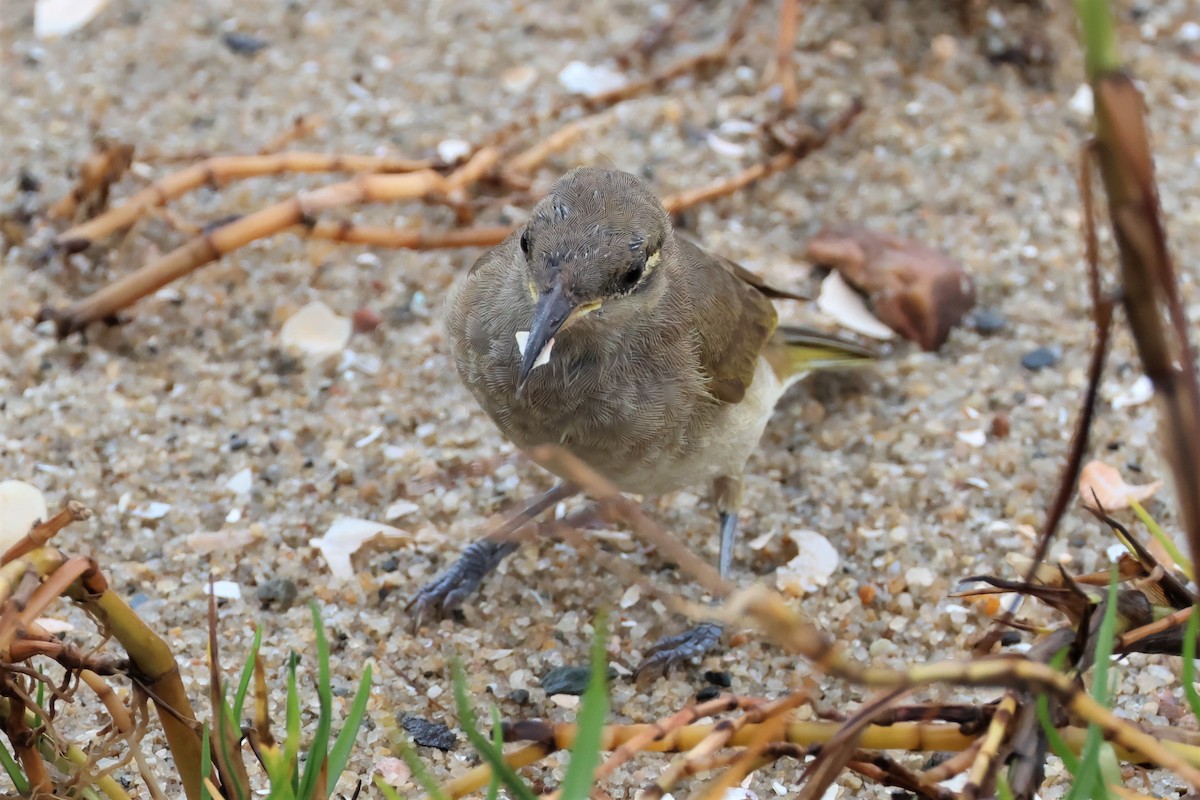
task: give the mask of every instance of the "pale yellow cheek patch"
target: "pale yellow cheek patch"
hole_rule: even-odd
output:
[[[549,363],[551,352],[555,343],[555,339],[551,338],[537,357],[532,368],[536,368]],[[520,355],[524,357],[530,335],[530,331],[516,331],[515,337]]]

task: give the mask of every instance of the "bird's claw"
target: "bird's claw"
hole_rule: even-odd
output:
[[[635,677],[639,682],[645,677],[660,671],[664,675],[680,663],[695,657],[703,655],[715,647],[722,635],[723,628],[720,624],[712,622],[704,622],[682,633],[661,639],[649,648],[635,672]]]
[[[418,628],[428,612],[433,612],[438,616],[442,616],[460,606],[467,597],[476,590],[484,578],[508,555],[518,548],[518,543],[497,541],[485,538],[473,542],[449,568],[419,590],[406,606],[405,611],[412,616],[414,630]]]

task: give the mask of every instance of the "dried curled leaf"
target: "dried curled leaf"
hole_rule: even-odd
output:
[[[1143,485],[1132,485],[1125,482],[1116,468],[1099,461],[1092,461],[1082,468],[1079,480],[1079,494],[1085,506],[1099,510],[1112,511],[1129,507],[1131,501],[1142,503],[1151,498],[1164,484],[1161,480]]]
[[[850,285],[865,295],[869,307],[889,327],[929,351],[937,350],[946,340],[950,331],[974,305],[975,295],[973,283],[960,264],[945,254],[920,243],[854,226],[827,228],[818,233],[807,245],[807,257],[816,263],[835,268]]]

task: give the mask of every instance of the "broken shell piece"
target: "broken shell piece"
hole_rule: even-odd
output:
[[[1116,468],[1099,461],[1092,461],[1082,468],[1079,480],[1079,494],[1086,507],[1109,512],[1130,507],[1131,501],[1142,503],[1151,498],[1164,484],[1161,480],[1144,485],[1131,485],[1125,482]]]
[[[895,332],[872,314],[862,296],[856,292],[849,286],[838,272],[834,271],[829,274],[822,283],[817,302],[818,307],[842,326],[861,334],[882,340],[889,340],[895,337]]]
[[[868,307],[889,327],[904,337],[916,342],[926,351],[935,351],[945,342],[951,329],[960,322],[975,300],[973,283],[961,265],[944,253],[917,242],[869,230],[859,226],[825,228],[807,244],[807,257],[815,263],[835,268],[850,285],[866,296]]]
[[[0,552],[3,552],[30,532],[36,522],[47,520],[49,516],[47,505],[43,493],[35,486],[18,480],[7,480],[0,483]]]
[[[795,598],[817,590],[826,584],[838,566],[839,558],[838,553],[828,539],[815,531],[807,530],[791,531],[788,536],[796,545],[799,551],[796,557],[776,571],[776,586],[783,592]]]
[[[1143,375],[1129,386],[1120,390],[1112,397],[1111,404],[1114,409],[1118,409],[1140,405],[1150,400],[1154,394],[1154,388],[1151,379],[1147,376]]]
[[[310,539],[309,544],[319,549],[328,564],[333,577],[344,580],[352,578],[354,574],[350,557],[368,542],[377,538],[398,539],[407,535],[404,531],[390,526],[368,520],[345,517],[333,521],[324,537]]]
[[[552,349],[555,343],[555,339],[551,338],[547,343],[533,364],[533,368],[545,365],[549,362]],[[529,331],[517,331],[515,336],[519,352],[522,357],[524,356],[530,334]]]
[[[39,39],[55,38],[67,35],[83,27],[100,13],[107,4],[108,0],[37,0],[34,6],[34,34]]]
[[[280,340],[285,347],[296,349],[308,355],[323,357],[341,352],[349,341],[352,331],[352,321],[348,318],[337,315],[330,308],[320,301],[315,301],[301,308],[284,323],[280,331]]]

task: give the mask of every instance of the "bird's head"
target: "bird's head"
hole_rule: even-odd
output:
[[[652,312],[664,293],[665,279],[659,268],[671,235],[671,225],[665,210],[647,183],[625,172],[580,167],[561,178],[533,211],[525,227],[520,232],[517,258],[525,260],[530,295],[535,303],[518,377],[518,388],[523,386],[533,368],[544,361],[543,355],[555,337],[590,315],[581,327],[623,329],[624,321]]]

